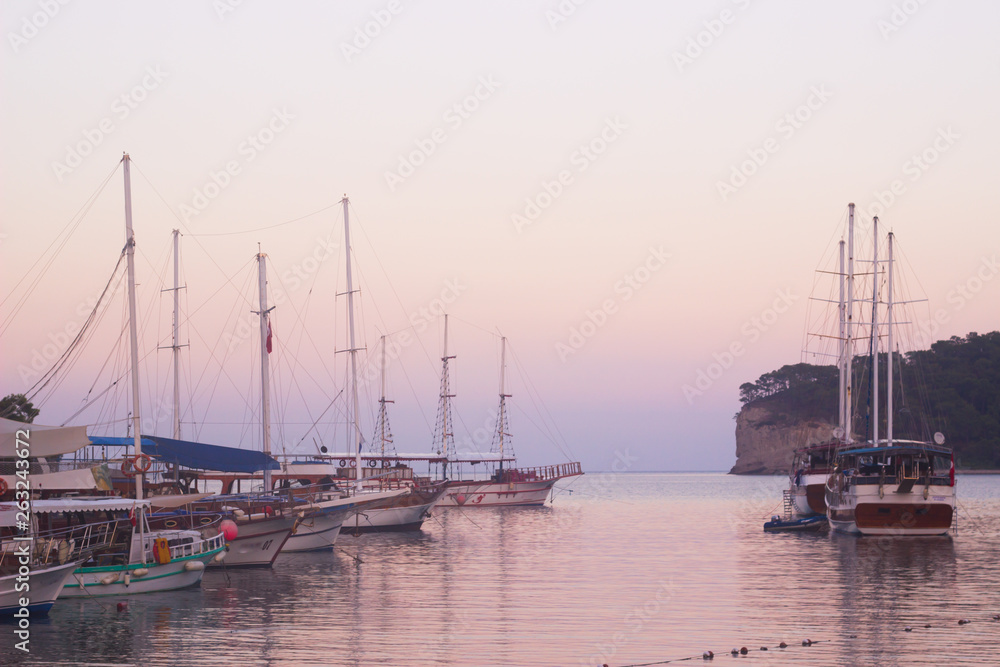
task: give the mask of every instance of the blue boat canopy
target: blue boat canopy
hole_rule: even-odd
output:
[[[264,470],[280,470],[280,465],[278,461],[264,453],[237,448],[186,441],[154,436],[142,436],[141,443],[143,453],[165,463],[170,463],[193,469],[238,473],[252,473]],[[100,446],[128,446],[133,444],[133,438],[88,436],[92,444]]]

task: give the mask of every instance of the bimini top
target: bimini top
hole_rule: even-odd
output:
[[[140,506],[149,507],[150,500],[138,501],[130,498],[114,497],[78,497],[69,498],[41,499],[31,501],[31,513],[73,512],[90,512],[130,510]],[[0,514],[9,508],[16,509],[14,503],[0,503]]]
[[[280,465],[277,460],[261,452],[223,446],[179,440],[155,436],[142,436],[141,444],[143,453],[165,463],[170,463],[193,469],[237,473],[252,473],[267,470],[281,470]],[[119,446],[128,446],[134,443],[132,438],[90,436],[92,445]]]
[[[89,444],[85,426],[58,427],[23,423],[0,417],[0,458],[15,458],[18,439],[29,446],[17,449],[27,449],[31,458],[50,457],[74,452]]]

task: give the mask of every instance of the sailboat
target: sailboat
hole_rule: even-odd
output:
[[[447,467],[454,464],[469,463],[496,463],[496,469],[488,480],[456,479],[449,481],[447,493],[440,503],[441,507],[458,506],[472,507],[481,506],[541,506],[545,504],[555,483],[561,479],[583,474],[580,463],[576,462],[529,468],[505,466],[517,462],[506,445],[510,436],[507,416],[506,399],[512,396],[506,392],[506,338],[501,336],[501,363],[499,405],[495,432],[496,454],[477,457],[453,454],[454,447],[451,420],[449,373],[448,362],[455,357],[447,355],[447,314],[444,323],[444,349],[438,423],[439,443],[445,458],[443,476],[447,478]]]
[[[32,508],[37,515],[47,513],[58,519],[72,514],[84,517],[86,523],[96,522],[103,512],[128,510],[130,529],[123,533],[122,551],[101,550],[91,560],[74,570],[73,579],[62,590],[60,597],[82,597],[131,594],[177,589],[200,583],[207,563],[224,557],[225,535],[215,523],[198,530],[150,530],[146,517],[150,504],[144,497],[142,468],[148,469],[150,458],[142,453],[141,432],[139,365],[134,257],[135,241],[132,225],[130,170],[130,156],[126,153],[122,159],[124,178],[127,275],[132,404],[133,471],[134,499],[94,499],[78,498],[35,501]]]
[[[852,439],[849,401],[843,441],[833,459],[834,468],[825,485],[826,514],[832,528],[840,532],[867,535],[940,535],[950,531],[956,502],[953,451],[944,446],[944,435],[935,432],[934,443],[894,439],[893,378],[894,335],[893,290],[894,262],[894,233],[888,233],[888,254],[886,273],[886,324],[888,348],[886,438],[879,438],[879,326],[881,267],[878,256],[878,217],[873,220],[874,249],[872,262],[874,275],[872,295],[870,404],[872,436],[868,442],[858,443]],[[848,280],[853,281],[852,266],[848,273]],[[853,203],[850,218],[853,224]]]

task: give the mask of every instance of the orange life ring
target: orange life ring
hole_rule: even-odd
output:
[[[9,489],[8,482],[7,484],[6,480],[1,477],[0,478],[0,495],[2,495],[6,493]]]
[[[133,467],[140,473],[146,473],[150,468],[152,464],[152,460],[151,457],[145,454],[139,454],[133,458]]]
[[[351,459],[350,462],[350,467],[357,467],[357,463],[356,459]]]

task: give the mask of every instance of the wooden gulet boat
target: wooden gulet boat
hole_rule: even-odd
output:
[[[831,527],[840,532],[868,535],[909,536],[941,535],[950,531],[956,502],[953,451],[943,446],[944,435],[935,433],[934,443],[895,440],[893,429],[893,334],[894,316],[893,312],[894,236],[890,231],[888,238],[886,321],[888,349],[886,439],[879,439],[879,375],[878,368],[880,291],[878,249],[878,217],[873,219],[874,247],[873,267],[877,278],[873,281],[871,338],[872,378],[870,396],[873,435],[869,443],[852,443],[849,420],[845,439],[847,443],[834,457],[835,468],[826,485],[827,514]],[[853,237],[853,204],[850,208],[851,239]]]

